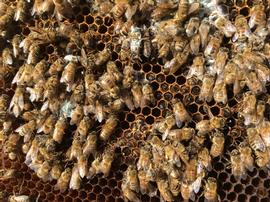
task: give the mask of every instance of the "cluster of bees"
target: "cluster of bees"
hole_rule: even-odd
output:
[[[270,78],[270,47],[269,40],[270,20],[269,16],[270,2],[254,1],[248,18],[242,15],[231,16],[226,0],[205,1],[171,0],[116,0],[112,1],[98,0],[85,2],[91,8],[91,12],[112,16],[115,20],[114,34],[120,46],[119,57],[123,67],[119,67],[112,59],[112,48],[106,46],[101,52],[96,49],[98,33],[91,29],[82,33],[76,24],[68,20],[74,18],[73,8],[80,5],[79,0],[39,0],[31,1],[19,0],[11,4],[1,0],[0,5],[0,46],[1,50],[0,87],[0,125],[3,151],[12,160],[17,159],[17,154],[21,149],[25,155],[25,163],[44,181],[57,180],[55,188],[63,192],[68,189],[79,189],[83,178],[90,179],[98,174],[109,175],[117,146],[117,141],[112,145],[119,123],[118,117],[125,109],[132,110],[156,104],[153,89],[142,73],[133,69],[134,62],[163,60],[163,73],[177,75],[187,71],[186,78],[195,78],[202,82],[199,98],[205,103],[213,100],[217,103],[226,104],[228,100],[227,87],[232,86],[234,95],[243,94],[243,100],[238,115],[243,118],[246,129],[244,140],[231,153],[230,160],[232,173],[236,179],[245,179],[247,172],[254,169],[255,164],[259,167],[270,169],[270,123],[265,116],[266,103],[257,99],[260,94],[266,93],[266,85]],[[156,195],[158,190],[164,201],[173,201],[181,193],[183,200],[194,200],[203,184],[205,200],[218,201],[217,180],[206,175],[212,168],[212,159],[222,155],[227,134],[222,134],[227,120],[223,117],[213,115],[209,109],[204,107],[209,119],[199,121],[194,129],[187,126],[192,119],[181,99],[172,99],[172,107],[163,119],[155,122],[147,134],[137,162],[128,166],[122,181],[123,196],[131,201],[140,201],[138,194]],[[37,18],[46,15],[56,20],[58,26],[43,28],[29,26],[30,33],[24,37],[12,27],[27,22],[29,15]],[[56,47],[56,59],[48,60],[42,51],[49,45]],[[1,174],[1,179],[5,180],[15,176],[13,170],[4,170]],[[9,196],[9,201],[30,201],[27,196]],[[13,94],[6,92],[8,86],[15,90]],[[205,146],[206,139],[211,140],[211,145]]]

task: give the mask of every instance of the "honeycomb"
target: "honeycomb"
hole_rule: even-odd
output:
[[[187,79],[188,69],[182,69],[173,74],[165,74],[163,71],[164,63],[162,59],[156,57],[154,60],[143,57],[139,61],[131,62],[133,69],[141,73],[142,77],[150,82],[157,102],[153,105],[135,109],[131,111],[126,107],[120,115],[120,124],[121,128],[115,133],[116,137],[113,141],[117,145],[116,152],[116,158],[113,162],[111,171],[109,176],[105,177],[100,174],[89,180],[83,179],[79,190],[68,190],[62,193],[58,190],[54,189],[56,181],[48,182],[43,181],[29,168],[24,163],[24,158],[21,154],[13,161],[9,160],[8,156],[1,152],[2,165],[6,169],[12,168],[18,170],[16,177],[8,180],[0,180],[0,191],[2,195],[2,200],[6,202],[8,197],[12,194],[29,195],[33,200],[44,201],[84,202],[89,201],[115,201],[120,202],[125,201],[121,188],[123,174],[131,163],[135,163],[138,159],[139,155],[139,148],[146,137],[146,133],[153,125],[158,120],[165,118],[167,111],[172,109],[171,99],[176,98],[182,100],[187,110],[192,117],[192,121],[186,125],[194,129],[199,121],[209,119],[208,115],[205,111],[205,106],[208,106],[214,116],[221,116],[226,118],[226,124],[222,132],[226,135],[224,152],[222,156],[214,158],[212,162],[213,170],[208,173],[208,176],[216,178],[218,182],[218,194],[221,200],[225,202],[230,201],[256,201],[265,202],[269,201],[270,195],[270,179],[268,176],[268,170],[256,167],[252,172],[248,171],[246,180],[236,180],[231,173],[230,162],[230,153],[244,139],[245,133],[242,117],[238,116],[239,107],[244,98],[240,95],[234,96],[233,91],[231,86],[227,87],[228,97],[227,104],[217,103],[213,100],[211,102],[201,101],[199,95],[201,90],[202,82],[194,77]],[[120,60],[120,56],[121,47],[117,44],[118,36],[114,32],[116,21],[110,16],[101,15],[92,11],[89,5],[82,1],[79,7],[73,7],[75,15],[74,19],[68,19],[83,33],[93,29],[97,34],[95,47],[99,52],[109,47],[112,51],[111,60],[114,61],[118,68],[122,70],[124,66],[128,62]],[[58,22],[54,19],[49,18],[45,15],[20,24],[13,24],[18,28],[14,34],[19,33],[26,37],[30,32],[31,27],[45,28],[58,27]],[[226,5],[230,10],[230,19],[234,22],[235,16],[240,14],[249,18],[250,8],[258,1],[244,0],[235,0],[231,1],[227,1]],[[59,52],[58,48],[52,44],[48,44],[43,51],[47,60],[51,63],[57,59]],[[13,96],[15,87],[11,83],[10,75],[4,75],[5,79],[0,85],[0,92]],[[147,195],[138,194],[142,201],[161,201],[159,191],[155,196],[151,197]],[[267,100],[270,92],[270,85],[266,85],[267,93],[260,95],[260,100]],[[202,187],[196,197],[196,201],[204,201],[203,190]],[[176,199],[182,201],[182,196]],[[23,61],[18,61],[19,66]]]

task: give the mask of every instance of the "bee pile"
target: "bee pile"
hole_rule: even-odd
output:
[[[0,172],[0,200],[5,201],[122,201],[126,200],[135,201],[189,201],[270,201],[270,179],[267,174],[270,167],[270,84],[270,2],[265,0],[204,0],[200,1],[176,0],[116,0],[112,1],[100,0],[58,0],[10,1],[0,0],[0,47],[1,51],[0,82],[0,131],[2,166]]]

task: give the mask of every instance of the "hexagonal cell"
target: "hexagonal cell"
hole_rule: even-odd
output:
[[[147,63],[145,65],[144,63],[142,70],[146,73],[150,72],[151,70],[151,65]]]
[[[171,84],[175,82],[175,77],[172,75],[167,75],[166,78],[166,82],[169,84]]]
[[[139,71],[141,68],[140,64],[136,63],[133,64],[133,69],[137,71]]]
[[[173,99],[173,95],[169,92],[166,92],[164,95],[165,100],[169,101]],[[162,88],[162,85],[161,86]]]
[[[146,79],[149,81],[153,81],[155,79],[155,75],[152,73],[147,73],[146,75]]]
[[[151,124],[150,125],[154,123],[155,120],[153,116],[148,116],[145,120],[147,124]]]
[[[82,33],[83,31],[83,33],[88,31],[88,25],[84,23],[83,23],[79,25],[79,28]]]
[[[160,65],[153,65],[152,70],[153,72],[157,74],[158,73],[162,70],[161,69]]]
[[[82,15],[77,15],[76,18],[77,23],[82,23],[84,20],[84,16]]]

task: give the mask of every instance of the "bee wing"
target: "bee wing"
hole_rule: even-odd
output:
[[[80,188],[80,183],[81,181],[79,173],[78,167],[79,166],[75,165],[72,170],[72,173],[70,181],[69,188],[72,189],[76,190]]]
[[[165,138],[167,138],[170,131],[171,130],[167,128],[163,134],[162,135],[162,139],[163,141],[167,139]]]
[[[180,128],[182,128],[180,127],[184,124],[183,123],[180,118],[180,116],[177,112],[175,115],[175,119],[177,127]]]
[[[49,101],[47,101],[49,100],[45,101],[41,108],[41,112],[42,112],[48,109],[49,105]]]
[[[193,191],[197,194],[199,192],[201,185],[202,179],[203,178],[199,177],[190,185],[192,187],[192,191]]]
[[[29,87],[26,88],[26,89],[30,94],[30,98],[31,102],[33,102],[38,99],[38,98],[37,94],[36,94],[34,89]]]

